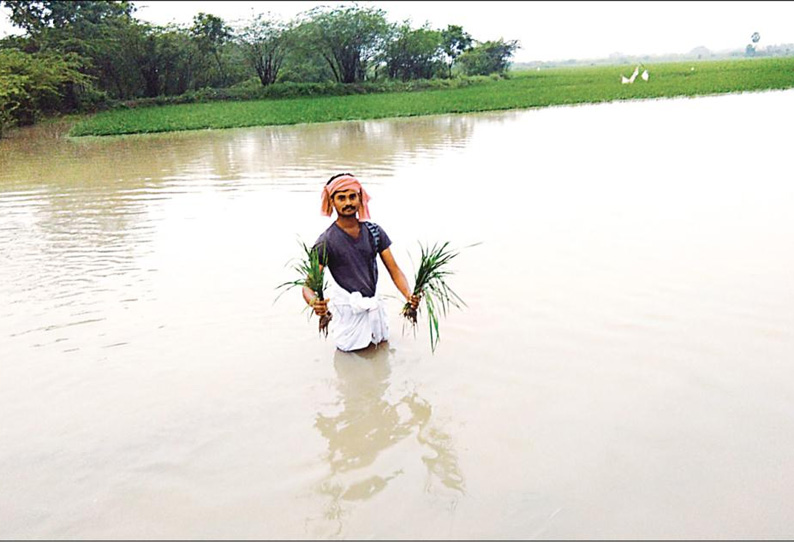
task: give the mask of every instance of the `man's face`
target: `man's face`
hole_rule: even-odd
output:
[[[338,216],[345,217],[355,216],[359,209],[361,203],[359,193],[355,190],[350,189],[346,190],[340,190],[333,193],[332,201]]]

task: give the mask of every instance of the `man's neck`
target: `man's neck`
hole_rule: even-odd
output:
[[[336,221],[337,225],[344,230],[353,230],[358,228],[359,222],[357,215],[354,215],[349,217],[339,216]]]

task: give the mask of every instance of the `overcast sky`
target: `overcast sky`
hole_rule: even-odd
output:
[[[744,49],[754,31],[761,34],[760,47],[794,42],[794,2],[718,1],[640,2],[506,1],[361,1],[358,5],[379,7],[387,13],[387,20],[394,22],[409,19],[416,28],[427,21],[436,29],[451,24],[461,25],[476,39],[482,41],[501,38],[519,40],[521,47],[513,59],[519,62],[603,58],[617,52],[634,55],[676,53],[685,53],[701,45],[713,51]],[[349,5],[351,2],[275,1],[132,1],[137,8],[136,18],[158,24],[189,23],[197,12],[211,13],[231,22],[250,18],[254,14],[269,12],[288,20],[301,12],[319,5]],[[0,37],[14,32],[4,8],[0,17]]]

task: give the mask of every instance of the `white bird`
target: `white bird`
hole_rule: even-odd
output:
[[[641,77],[644,81],[648,81],[649,79],[649,74],[647,70],[648,69],[644,70],[641,76]]]
[[[621,75],[621,83],[624,84],[629,84],[633,83],[637,76],[639,72],[639,66],[637,66],[632,74],[630,78],[626,78],[625,76]]]

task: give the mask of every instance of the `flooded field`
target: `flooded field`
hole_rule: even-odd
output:
[[[565,538],[792,538],[794,530],[794,189],[785,116],[794,104],[794,91],[450,116],[67,141],[58,125],[36,127],[0,141],[0,538],[388,538],[392,539]],[[392,253],[410,276],[422,241],[470,245],[455,262],[451,285],[469,305],[441,321],[441,342],[433,355],[426,329],[403,333],[399,294],[382,267],[379,288],[388,301],[392,337],[387,345],[358,354],[336,353],[331,339],[320,338],[297,290],[276,300],[278,284],[294,278],[285,264],[332,221],[320,215],[320,189],[332,173],[354,172],[371,194],[371,216],[393,239]]]

